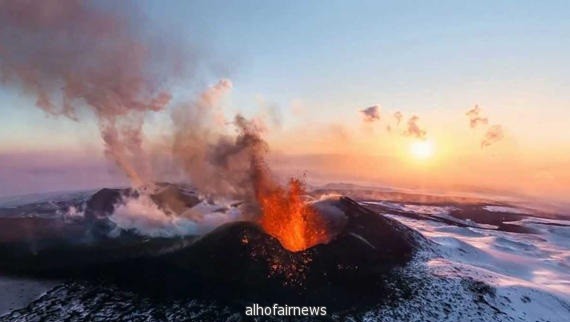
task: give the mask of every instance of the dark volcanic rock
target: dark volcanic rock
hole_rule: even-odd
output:
[[[343,231],[330,243],[316,246],[301,252],[291,252],[283,248],[276,239],[266,234],[257,224],[249,222],[233,222],[220,227],[178,251],[150,258],[142,258],[107,267],[97,268],[97,275],[117,285],[159,297],[183,296],[212,298],[233,303],[275,303],[327,305],[332,309],[378,302],[393,295],[393,282],[399,280],[395,268],[405,265],[422,243],[423,237],[400,223],[367,210],[348,198],[340,198],[335,205],[345,212],[348,219]]]
[[[348,218],[345,228],[334,240],[325,245],[319,245],[301,252],[292,253],[282,247],[278,241],[265,233],[255,224],[246,222],[232,223],[221,227],[197,241],[191,246],[176,254],[172,254],[169,259],[172,263],[195,276],[200,276],[204,288],[213,294],[262,302],[283,301],[287,303],[324,304],[342,307],[371,300],[375,301],[391,292],[384,280],[393,278],[393,269],[407,263],[418,248],[422,237],[410,229],[393,220],[378,215],[360,206],[349,198],[341,198],[336,205],[342,209]]]
[[[94,194],[86,201],[85,218],[89,220],[94,220],[104,218],[113,213],[116,204],[121,200],[123,191],[125,191],[128,189],[114,189],[104,188]]]
[[[150,193],[150,198],[162,209],[168,213],[174,212],[176,214],[180,214],[189,208],[193,207],[201,202],[200,198],[192,191],[180,185],[165,183],[158,183],[157,188],[155,192]],[[130,188],[118,189],[103,188],[92,195],[86,203],[85,215],[86,219],[91,220],[103,219],[112,214],[116,206],[124,197],[135,198],[139,196],[139,191]]]
[[[91,196],[87,201],[85,207],[84,217],[88,226],[88,234],[93,238],[105,238],[112,229],[114,225],[106,219],[114,212],[115,208],[121,201],[124,196],[136,196],[139,194],[135,191],[130,189],[115,189],[103,188]]]
[[[192,191],[184,189],[183,187],[177,185],[165,184],[160,184],[164,187],[156,193],[150,195],[151,199],[162,209],[168,212],[170,211],[175,213],[180,214],[186,210],[186,209],[191,208],[201,202],[200,198]]]
[[[331,242],[313,247],[301,252],[291,252],[283,248],[278,240],[267,234],[256,224],[251,222],[234,222],[221,226],[198,239],[184,238],[119,241],[108,240],[94,245],[55,248],[30,258],[17,258],[21,265],[11,262],[21,272],[26,271],[26,265],[34,267],[33,272],[54,276],[84,279],[110,284],[158,299],[180,297],[213,299],[236,305],[247,303],[279,303],[313,305],[327,305],[330,310],[347,308],[356,305],[374,304],[393,296],[399,280],[397,268],[409,262],[415,252],[425,241],[421,235],[394,220],[379,215],[359,205],[349,198],[341,198],[333,202],[333,206],[347,217],[342,229]],[[109,201],[117,197],[114,191],[104,193]],[[48,271],[38,272],[44,266]]]
[[[114,228],[114,224],[109,221],[108,217],[113,214],[114,210],[121,202],[125,202],[125,198],[137,198],[141,195],[140,191],[131,188],[117,189],[103,188],[91,196],[85,204],[85,219],[89,226],[89,234],[96,239],[106,238],[110,231]],[[195,206],[201,202],[201,199],[192,191],[181,185],[166,183],[157,183],[152,192],[144,192],[149,194],[150,199],[167,214],[172,215],[179,215],[186,210]]]

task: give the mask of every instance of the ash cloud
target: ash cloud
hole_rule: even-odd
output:
[[[481,142],[481,148],[484,148],[489,146],[503,139],[504,135],[502,126],[500,125],[493,125],[487,130]]]
[[[36,98],[36,105],[50,115],[60,115],[78,121],[78,111],[83,107],[89,108],[96,117],[102,139],[105,145],[105,152],[124,172],[134,185],[142,185],[147,181],[150,171],[142,146],[144,113],[163,110],[172,96],[163,89],[165,73],[170,76],[182,68],[175,59],[165,59],[168,51],[167,46],[159,48],[143,36],[141,31],[134,27],[132,8],[129,13],[121,10],[106,11],[85,1],[68,0],[22,1],[3,1],[0,4],[0,73],[4,83],[21,89]]]
[[[204,234],[214,229],[218,226],[228,222],[234,221],[240,218],[240,213],[234,208],[229,208],[228,205],[210,205],[206,203],[202,203],[194,208],[187,209],[181,216],[173,216],[164,212],[148,195],[142,195],[136,198],[132,197],[124,197],[122,201],[109,218],[116,226],[114,230],[109,233],[110,237],[116,237],[124,230],[134,231],[138,234],[151,237],[160,237],[169,238],[177,236]],[[226,210],[223,212],[219,212],[220,208]]]
[[[386,131],[389,133],[391,133],[394,128],[399,126],[402,120],[403,116],[403,114],[399,111],[397,111],[392,115],[395,120],[395,124],[390,124],[386,125]]]
[[[374,122],[380,120],[380,107],[379,105],[375,105],[364,109],[360,111],[363,115],[363,118],[364,122]]]
[[[182,54],[178,46],[156,42],[145,35],[136,13],[121,10],[107,11],[90,2],[74,0],[16,1],[0,0],[0,71],[3,82],[35,97],[37,106],[49,115],[62,116],[78,122],[81,109],[86,108],[95,116],[105,148],[105,154],[121,168],[136,188],[152,185],[153,175],[149,157],[143,148],[144,136],[143,129],[146,113],[163,111],[172,99],[167,89],[171,81],[198,63],[196,55],[188,54],[188,62],[178,59]],[[263,125],[259,120],[248,120],[240,115],[227,121],[221,108],[222,99],[232,88],[231,80],[223,79],[202,93],[193,101],[173,106],[172,115],[173,129],[172,140],[166,143],[170,150],[166,161],[176,166],[197,189],[206,195],[229,197],[249,201],[255,206],[255,193],[261,189],[272,189],[276,185],[265,163],[265,157],[268,147],[262,137]],[[226,131],[229,125],[235,133]]]
[[[408,120],[406,126],[403,131],[399,132],[404,136],[413,137],[420,139],[425,139],[427,134],[426,130],[420,127],[419,122],[420,118],[416,115],[412,115]],[[364,122],[370,123],[380,120],[380,105],[375,105],[360,111],[364,117]],[[385,126],[386,132],[391,133],[397,126],[398,128],[404,117],[403,112],[397,111],[392,114],[392,116],[394,119],[394,123],[389,120]]]
[[[419,120],[419,116],[413,115],[414,116],[410,117],[407,123],[407,128],[405,132],[404,131],[404,135],[409,136],[415,137],[420,139],[424,139],[426,136],[427,132],[418,125]]]
[[[403,114],[399,111],[398,111],[394,113],[393,116],[395,118],[396,122],[396,126],[400,126],[398,125],[400,124],[403,117]]]
[[[215,85],[203,92],[196,101],[179,105],[174,110],[172,116],[174,127],[174,136],[172,151],[175,160],[182,168],[191,182],[200,192],[213,196],[229,197],[248,201],[254,203],[256,189],[260,182],[269,182],[269,170],[265,163],[265,156],[268,151],[268,146],[262,137],[264,126],[258,119],[249,120],[239,114],[230,121],[225,120],[220,105],[222,100],[231,89],[232,85],[230,80],[221,80]],[[221,131],[226,125],[230,125],[235,131],[234,135]]]
[[[488,123],[488,118],[482,116],[481,110],[479,106],[477,105],[476,105],[465,114],[469,117],[470,126],[471,128],[475,128],[479,125],[487,125]]]
[[[466,115],[469,119],[469,124],[471,129],[474,129],[478,127],[486,127],[486,131],[481,140],[480,147],[484,148],[494,144],[502,140],[504,136],[504,132],[502,126],[498,124],[493,125],[489,126],[489,119],[483,116],[482,110],[477,104],[474,107],[466,112]]]

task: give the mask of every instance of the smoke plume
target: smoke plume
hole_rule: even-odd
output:
[[[481,148],[484,148],[489,146],[501,140],[504,136],[503,130],[501,125],[494,125],[490,127],[489,128],[485,134],[481,143]]]
[[[202,228],[191,218],[174,218],[165,214],[148,195],[147,185],[152,185],[152,177],[149,161],[143,149],[143,127],[146,112],[163,110],[171,100],[171,94],[166,91],[164,79],[170,79],[182,70],[178,60],[163,56],[169,47],[155,45],[136,28],[132,12],[124,16],[117,12],[107,12],[90,2],[78,0],[64,0],[20,1],[0,0],[0,74],[2,81],[36,97],[36,105],[50,115],[64,116],[77,122],[80,109],[86,107],[95,115],[106,154],[121,168],[141,194],[119,206],[110,219],[120,229],[135,230],[139,233],[157,237],[168,237],[184,234],[193,234]],[[257,119],[249,120],[238,114],[231,122],[227,122],[222,112],[221,101],[233,84],[228,80],[222,80],[205,91],[193,102],[181,104],[173,109],[172,120],[173,125],[172,158],[182,169],[190,182],[202,193],[215,197],[226,197],[245,201],[245,214],[260,221],[267,232],[277,238],[287,247],[291,237],[289,227],[296,227],[296,244],[291,250],[300,250],[328,240],[329,236],[315,211],[305,205],[303,184],[298,180],[291,180],[289,186],[281,187],[272,175],[264,160],[269,147],[261,136],[264,127]],[[362,112],[370,121],[379,120],[379,106],[374,106]],[[222,223],[227,217],[214,217],[212,226]],[[229,123],[237,131],[233,135],[224,130]]]
[[[268,150],[267,143],[262,139],[263,125],[257,120],[248,120],[240,115],[235,116],[232,122],[226,122],[219,104],[232,87],[230,80],[221,80],[215,85],[203,92],[195,102],[179,105],[174,110],[172,116],[174,127],[173,156],[182,167],[187,175],[187,179],[203,193],[214,196],[229,197],[249,201],[254,201],[256,184],[269,182],[269,171],[265,164],[265,155]],[[237,131],[237,135],[228,134],[221,130],[226,125],[230,125]]]
[[[418,124],[419,118],[419,117],[415,115],[413,115],[408,121],[406,130],[403,134],[407,136],[412,136],[420,139],[424,139],[426,135],[426,132],[423,128],[422,130]]]
[[[477,105],[476,105],[465,114],[469,119],[470,126],[472,129],[476,128],[481,125],[487,127],[487,129],[482,139],[480,144],[481,148],[487,147],[501,140],[504,136],[503,130],[502,126],[497,124],[488,127],[489,120],[487,117],[483,117],[481,108]]]
[[[481,116],[481,111],[480,106],[476,105],[466,113],[469,119],[471,129],[472,128],[476,128],[479,124],[483,125],[487,125],[488,123],[488,118],[484,117]]]
[[[372,122],[380,120],[380,107],[379,105],[375,105],[364,109],[360,111],[363,115],[365,123],[366,122]]]
[[[168,72],[170,76],[173,70],[180,67],[170,63],[171,59],[160,59],[158,47],[147,41],[139,31],[132,26],[133,15],[123,15],[119,12],[110,13],[84,1],[74,0],[14,1],[0,0],[0,74],[4,83],[17,87],[36,97],[36,105],[50,115],[61,115],[77,121],[80,107],[88,107],[96,117],[102,139],[105,144],[105,153],[114,160],[135,185],[145,184],[150,171],[141,145],[143,138],[142,128],[145,112],[162,110],[170,102],[170,94],[162,89],[161,72]],[[167,49],[162,47],[160,52],[163,57]]]
[[[403,117],[403,114],[399,111],[398,111],[393,114],[393,115],[396,120],[396,126],[400,126],[398,125],[400,124]]]
[[[115,229],[111,231],[110,236],[115,236],[119,235],[121,230],[127,230],[134,231],[141,235],[153,237],[168,237],[204,234],[227,222],[236,220],[241,217],[239,211],[226,205],[210,205],[206,203],[202,203],[195,207],[188,209],[180,216],[174,216],[167,213],[161,208],[147,195],[142,195],[138,197],[124,198],[122,203],[119,204],[109,219],[112,222],[116,225]]]

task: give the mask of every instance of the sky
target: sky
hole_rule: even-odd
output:
[[[570,5],[565,1],[343,1],[165,1],[145,0],[131,3],[142,12],[135,20],[137,26],[167,40],[187,44],[198,55],[207,58],[208,69],[196,71],[198,76],[179,82],[173,90],[174,101],[195,95],[221,78],[232,79],[233,89],[223,105],[228,114],[239,112],[252,117],[261,116],[268,125],[267,135],[276,169],[288,175],[303,173],[316,182],[353,181],[417,188],[497,191],[563,201],[570,192],[570,134],[567,123],[570,118],[570,21],[566,18]],[[96,123],[50,116],[34,106],[35,99],[16,88],[2,85],[0,92],[0,178],[3,182],[0,195],[103,185],[114,182],[115,172],[105,164]],[[505,133],[503,139],[486,148],[479,145],[486,128],[471,129],[465,113],[477,104],[491,124],[499,124]],[[433,151],[428,158],[419,158],[410,148],[418,139],[400,134],[411,115],[417,115]],[[149,142],[157,141],[170,127],[168,113],[147,115],[145,132]],[[380,121],[364,123],[360,110],[374,105],[380,106]],[[392,114],[398,110],[405,116],[399,128],[395,126]],[[74,164],[73,172],[62,175],[61,164]],[[103,173],[94,180],[86,174],[94,171]],[[113,10],[113,1],[102,4]]]

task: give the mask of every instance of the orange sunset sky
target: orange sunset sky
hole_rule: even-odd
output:
[[[450,3],[443,5],[400,3],[331,1],[325,11],[316,3],[294,2],[287,6],[274,2],[262,7],[249,3],[218,6],[208,2],[179,2],[165,8],[154,2],[143,1],[138,28],[148,30],[165,39],[188,45],[193,54],[182,59],[201,57],[199,67],[191,79],[181,79],[171,89],[173,100],[163,111],[146,113],[143,147],[151,159],[159,159],[165,153],[172,126],[171,111],[178,102],[191,99],[221,79],[230,79],[233,86],[217,105],[227,120],[238,112],[260,121],[270,148],[269,161],[276,173],[284,178],[306,174],[308,183],[353,182],[447,193],[471,192],[520,197],[552,203],[565,203],[570,195],[570,72],[567,61],[570,53],[570,45],[559,40],[570,37],[570,24],[564,11],[555,2],[548,6],[531,2],[492,4]],[[0,195],[5,196],[44,191],[68,190],[123,184],[127,181],[104,156],[102,141],[91,111],[81,109],[77,120],[50,115],[35,107],[36,99],[16,86],[5,84],[0,89]],[[466,113],[477,105],[487,122],[472,129]],[[502,137],[482,148],[483,138],[493,125],[501,126]],[[419,117],[415,123],[426,134],[421,136],[407,133],[411,116]],[[362,111],[377,105],[377,117],[367,122]],[[232,133],[231,123],[217,124],[223,132]],[[399,125],[393,115],[400,111],[403,116]],[[154,173],[160,179],[161,168]]]

